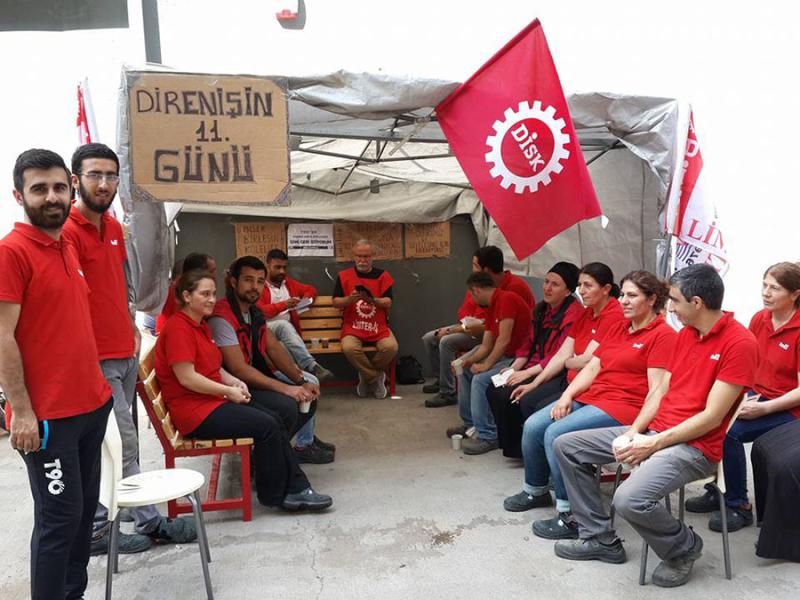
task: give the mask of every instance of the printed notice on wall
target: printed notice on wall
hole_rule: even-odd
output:
[[[295,223],[288,225],[287,238],[288,256],[293,257],[313,256],[318,257],[334,257],[334,227],[332,223]]]
[[[373,260],[399,260],[403,258],[402,232],[402,225],[394,223],[373,223],[347,222],[345,223],[336,223],[334,228],[335,238],[335,250],[336,260],[341,262],[353,260],[352,249],[357,240],[366,239],[372,244]]]
[[[450,257],[450,225],[448,221],[443,223],[405,224],[405,257],[410,258]]]
[[[230,204],[288,204],[289,172],[287,109],[285,90],[280,83],[264,77],[129,71],[127,75],[128,87],[127,104],[133,194],[146,194],[151,200]]]
[[[284,223],[266,222],[244,222],[235,224],[236,257],[250,255],[255,256],[264,261],[268,251],[275,248],[286,251],[286,227]]]

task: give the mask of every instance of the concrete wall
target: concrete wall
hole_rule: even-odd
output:
[[[391,326],[399,342],[399,355],[413,354],[429,370],[420,338],[427,331],[435,327],[455,322],[457,310],[463,299],[465,288],[464,283],[471,270],[471,257],[478,245],[474,230],[468,219],[459,217],[451,221],[451,257],[439,259],[408,259],[375,263],[377,267],[388,269],[395,280],[394,301],[390,316]],[[176,257],[182,257],[191,252],[205,252],[214,256],[218,264],[218,290],[221,290],[221,275],[235,257],[234,222],[268,220],[255,217],[238,217],[192,213],[179,215],[178,221],[180,229]],[[325,270],[334,278],[339,271],[351,265],[337,262],[333,259],[304,257],[290,259],[290,272],[292,277],[315,286],[321,295],[332,295],[334,285]],[[346,361],[337,357],[322,357],[322,362],[342,377],[353,373]],[[537,297],[541,298],[539,282],[533,286]]]

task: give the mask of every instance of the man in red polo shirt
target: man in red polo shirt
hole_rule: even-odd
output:
[[[462,445],[465,454],[481,454],[499,448],[497,429],[486,396],[486,390],[491,382],[491,378],[513,362],[517,351],[524,346],[531,334],[532,326],[530,308],[518,294],[497,289],[495,280],[488,274],[478,271],[471,274],[467,280],[467,287],[476,304],[487,309],[485,330],[480,346],[462,360],[458,393],[459,413],[464,425],[446,430],[448,437],[456,433],[463,434],[474,425],[476,433],[474,438],[465,439]]]
[[[752,386],[759,353],[754,336],[728,313],[721,310],[724,288],[721,278],[710,265],[697,264],[678,271],[670,280],[670,309],[685,326],[678,335],[674,351],[661,384],[649,393],[639,414],[631,427],[613,427],[564,434],[555,441],[555,452],[570,500],[573,516],[579,527],[579,539],[558,541],[555,545],[556,556],[572,560],[598,560],[611,563],[626,562],[625,550],[616,534],[601,496],[593,465],[617,462],[640,466],[618,489],[612,502],[616,513],[629,521],[662,561],[653,573],[653,583],[664,588],[684,585],[689,579],[693,563],[701,555],[703,542],[699,535],[673,516],[661,502],[664,496],[686,484],[712,474],[722,457],[722,445],[730,418],[745,388]],[[622,435],[629,441],[620,448],[612,449],[612,442]]]
[[[34,525],[31,542],[31,596],[34,600],[81,599],[86,588],[93,517],[99,497],[100,451],[111,406],[111,391],[100,370],[88,299],[89,289],[72,245],[61,239],[61,229],[69,214],[71,193],[70,173],[60,156],[48,150],[34,149],[21,153],[14,167],[14,198],[24,209],[25,223],[16,223],[14,230],[0,241],[0,385],[8,399],[7,414],[11,447],[19,451],[26,465],[34,503]]]
[[[104,144],[93,143],[80,146],[72,156],[72,183],[78,196],[61,233],[75,248],[90,291],[89,300],[93,327],[102,371],[112,390],[115,414],[122,443],[123,478],[140,473],[137,429],[132,418],[131,408],[135,400],[140,335],[135,323],[135,294],[128,269],[124,235],[121,225],[108,211],[117,192],[119,164],[117,154]],[[186,543],[196,540],[196,530],[193,518],[169,519],[160,515],[154,505],[131,508],[137,534],[119,534],[119,553],[134,553],[148,550],[152,543]],[[95,517],[91,555],[105,554],[108,549],[110,525],[106,508],[99,504]]]

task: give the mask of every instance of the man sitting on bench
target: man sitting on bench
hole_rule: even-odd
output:
[[[359,379],[356,391],[358,396],[365,397],[371,388],[376,398],[384,398],[387,394],[385,370],[397,354],[398,344],[388,325],[388,312],[392,304],[392,286],[394,281],[387,271],[373,267],[372,246],[368,240],[362,239],[357,242],[353,249],[355,266],[339,273],[332,299],[333,306],[343,310],[343,321],[341,335],[342,352],[350,363],[357,369]],[[368,358],[363,349],[364,343],[375,344],[377,351]]]
[[[316,402],[320,392],[318,381],[315,376],[300,369],[283,347],[269,331],[263,314],[255,304],[263,293],[266,277],[266,266],[255,256],[245,256],[234,261],[228,269],[225,298],[217,302],[209,322],[214,341],[221,352],[225,369],[246,383],[252,394],[251,405],[271,411],[279,415],[291,437],[296,433],[295,452],[298,462],[324,464],[334,461],[335,446],[321,441],[314,435]],[[307,413],[299,413],[299,404],[312,402]]]

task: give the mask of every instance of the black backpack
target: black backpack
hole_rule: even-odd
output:
[[[424,382],[422,366],[414,356],[407,355],[401,357],[397,360],[396,373],[397,383],[403,385],[418,384]]]

